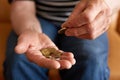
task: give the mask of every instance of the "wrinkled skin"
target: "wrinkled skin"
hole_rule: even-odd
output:
[[[94,39],[98,37],[103,33],[108,30],[109,26],[108,26],[111,21],[110,16],[111,18],[112,12],[112,11],[109,7],[105,2],[104,0],[82,0],[75,6],[74,10],[68,19],[62,26],[63,27],[67,27],[67,29],[65,33],[68,36],[74,36],[79,38],[88,39]]]
[[[29,30],[24,32],[19,36],[17,46],[15,47],[15,51],[20,54],[23,53],[25,53],[27,57],[30,61],[35,63],[40,66],[50,69],[68,69],[72,67],[72,65],[76,64],[75,63],[75,60],[73,54],[70,52],[64,52],[60,50],[58,50],[58,49],[54,43],[47,37],[48,36],[42,33],[37,32],[33,30],[33,31],[31,30]],[[55,60],[47,58],[45,56],[44,57],[40,51],[42,48],[46,48],[48,47],[53,47],[59,51],[64,53],[66,54],[61,55],[60,60]]]
[[[112,13],[111,10],[103,0],[81,0],[80,3],[78,3],[72,13],[68,19],[62,26],[63,27],[67,27],[67,31],[66,29],[65,34],[68,36],[74,36],[79,38],[88,39],[94,39],[101,35],[103,33],[108,29],[108,25],[110,22],[110,17]],[[16,44],[15,50],[16,52],[22,54],[20,53],[25,53],[28,59],[33,62],[40,66],[51,69],[68,69],[72,67],[75,63],[75,60],[73,54],[70,52],[65,52],[61,51],[64,53],[60,58],[60,60],[55,60],[49,59],[43,56],[41,52],[40,51],[42,48],[53,47],[60,51],[56,46],[48,37],[48,36],[41,32],[38,32],[34,30],[29,29],[24,31],[19,35],[17,46]]]

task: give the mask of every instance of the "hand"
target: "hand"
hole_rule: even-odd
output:
[[[111,22],[110,18],[112,14],[112,10],[109,7],[105,2],[104,0],[81,0],[75,7],[73,11],[66,22],[64,23],[63,23],[62,27],[66,27],[68,29],[65,32],[66,35],[69,36],[74,36],[79,38],[88,39],[94,39],[101,35],[103,33],[107,30],[108,30],[109,26],[107,25]]]
[[[73,54],[69,52],[62,52],[64,53],[60,58],[60,60],[53,60],[45,57],[45,55],[44,57],[40,51],[42,48],[53,47],[57,49],[59,51],[55,44],[47,37],[48,36],[42,33],[40,33],[33,31],[29,30],[24,32],[19,36],[18,41],[18,43],[16,47],[15,46],[15,51],[20,54],[23,53],[25,53],[28,59],[33,62],[42,67],[48,68],[51,69],[51,68],[56,69],[62,69],[66,68],[67,69],[71,68],[72,65],[75,64],[75,60]]]

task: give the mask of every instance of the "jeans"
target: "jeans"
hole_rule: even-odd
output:
[[[71,67],[73,68],[69,69],[64,69],[59,71],[62,80],[109,80],[109,74],[110,74],[108,66],[108,43],[107,34],[105,33],[101,35],[101,36],[94,40],[79,39],[74,37],[66,37],[68,36],[58,34],[57,32],[60,27],[59,27],[48,21],[41,18],[37,18],[40,20],[43,32],[51,38],[51,39],[59,48],[60,49],[64,51],[73,52],[74,55],[76,60],[76,64]],[[48,69],[41,67],[31,62],[26,58],[25,54],[17,54],[14,52],[14,48],[16,45],[18,36],[12,31],[8,39],[7,46],[6,54],[6,58],[4,64],[4,72],[5,80],[48,80]]]

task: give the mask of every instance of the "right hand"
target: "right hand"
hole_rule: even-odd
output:
[[[51,69],[51,68],[54,69],[62,69],[66,68],[67,69],[71,68],[72,65],[75,64],[75,60],[73,54],[70,52],[62,52],[65,53],[60,58],[60,60],[55,60],[49,59],[43,56],[41,52],[40,51],[42,48],[53,47],[57,49],[59,51],[60,51],[56,46],[49,38],[48,36],[42,33],[37,32],[37,31],[32,30],[28,30],[24,32],[23,32],[19,35],[18,42],[15,48],[16,53],[20,54],[25,53],[28,59],[33,62],[42,67],[48,68]]]
[[[67,28],[65,32],[65,35],[69,36],[73,36],[78,38],[87,39],[95,39],[101,35],[108,30],[110,22],[111,22],[112,10],[105,1],[106,0],[80,0],[80,1],[75,7],[73,11],[66,22],[65,21],[62,25],[63,29],[64,27]]]

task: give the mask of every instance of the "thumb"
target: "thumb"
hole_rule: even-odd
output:
[[[15,52],[19,54],[22,54],[26,52],[29,46],[29,44],[27,40],[19,39],[18,38],[18,42],[15,48]]]

